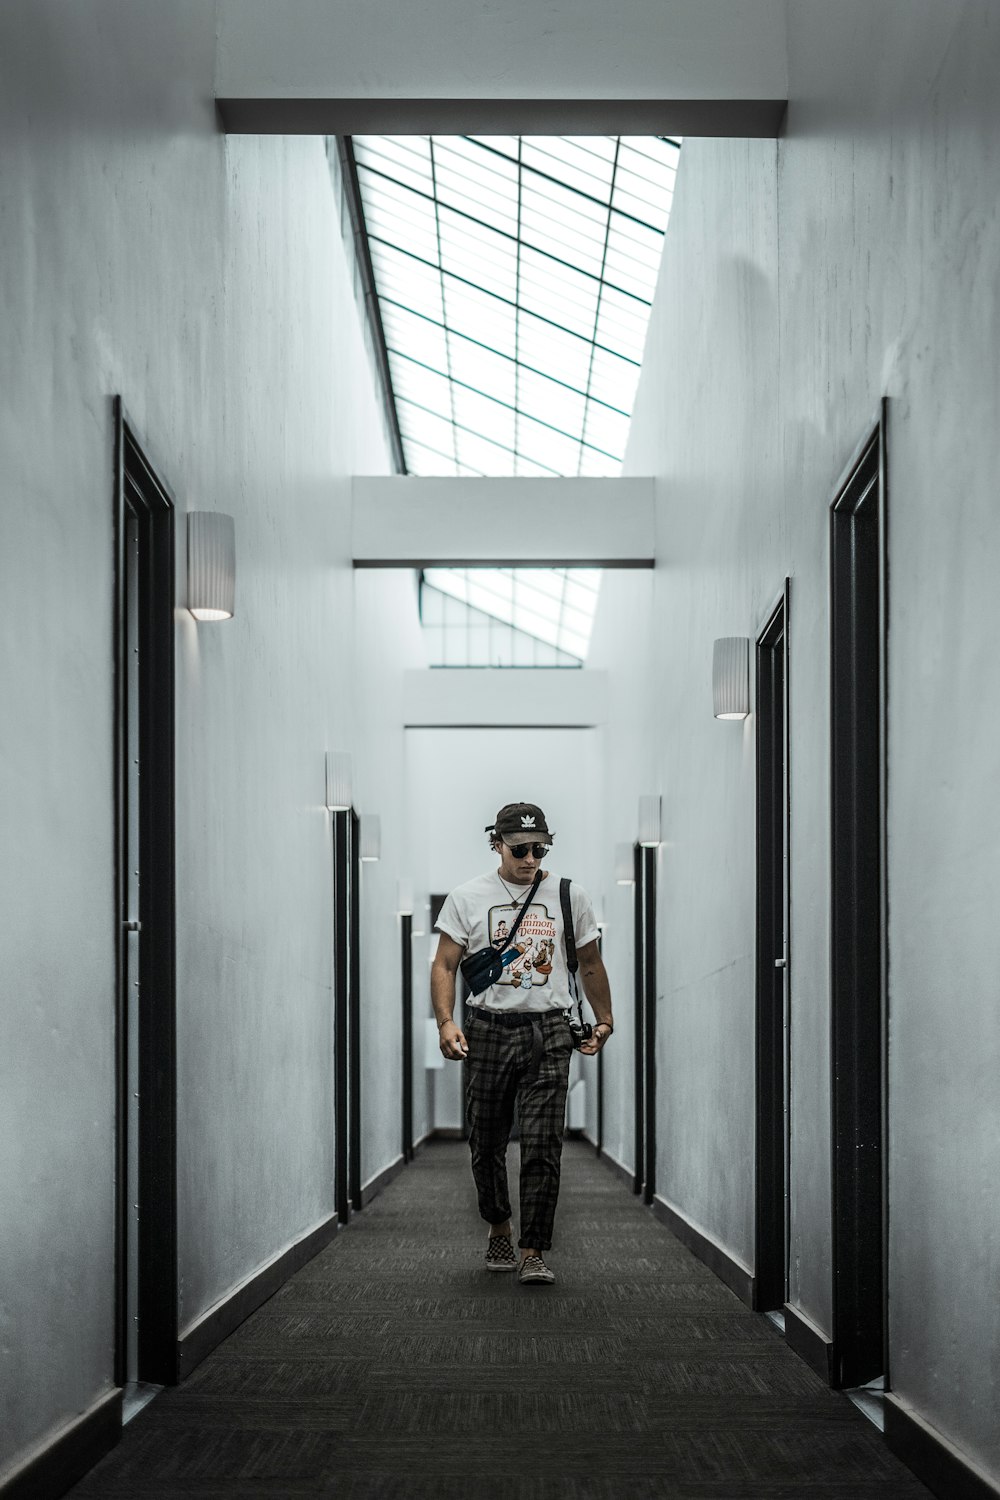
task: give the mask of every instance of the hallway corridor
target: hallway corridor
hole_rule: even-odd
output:
[[[70,1493],[81,1500],[151,1497],[209,1500],[312,1496],[464,1499],[495,1494],[514,1500],[612,1500],[654,1497],[701,1500],[910,1500],[928,1494],[842,1394],[827,1389],[762,1316],[754,1315],[639,1204],[584,1143],[568,1141],[563,1157],[563,1189],[552,1262],[559,1279],[553,1288],[520,1287],[513,1276],[487,1275],[480,1266],[484,1242],[462,1142],[432,1142],[357,1219],[178,1387],[162,1394],[127,1427],[120,1445]]]

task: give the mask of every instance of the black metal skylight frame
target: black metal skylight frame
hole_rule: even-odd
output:
[[[356,162],[350,136],[335,137],[343,188],[343,196],[351,222],[356,258],[364,293],[365,311],[374,346],[379,380],[382,385],[384,403],[396,472],[405,475],[407,470],[403,441],[400,429],[386,341],[380,312],[378,292],[371,258]]]
[[[353,138],[343,138],[343,151],[357,195],[358,212],[365,229],[367,262],[378,301],[378,329],[383,356],[386,393],[392,402],[407,468],[412,472],[511,473],[616,472],[622,456],[631,403],[608,400],[609,391],[594,388],[595,360],[620,361],[637,375],[642,347],[624,352],[630,338],[635,345],[634,331],[625,326],[618,348],[612,348],[601,334],[606,291],[612,293],[622,306],[634,305],[637,314],[648,314],[648,299],[609,274],[608,259],[612,230],[631,223],[648,236],[662,236],[666,213],[660,213],[660,224],[652,223],[615,201],[621,139],[616,137],[604,198],[587,192],[574,181],[562,181],[536,163],[524,161],[524,138],[512,137],[517,152],[506,152],[479,137],[444,138],[464,142],[505,163],[516,170],[516,230],[513,234],[441,196],[435,138],[417,137],[426,150],[430,168],[429,193],[370,161],[358,161]],[[561,256],[542,240],[555,234],[543,227],[531,241],[522,233],[525,176],[587,202],[606,214],[599,272],[588,270],[585,251],[578,256],[579,265]],[[561,269],[575,284],[596,283],[588,336],[570,325],[572,317],[549,316],[537,306],[524,306],[521,273],[524,252],[538,259],[531,263]],[[491,243],[493,235],[514,247],[513,297],[489,284],[490,276],[464,275],[449,262],[442,236],[442,210],[449,215],[449,225],[464,220]],[[424,227],[413,220],[409,226],[414,232],[408,244],[405,229],[392,239],[366,219],[365,185],[379,180],[433,207],[433,249],[426,255],[412,241]],[[531,331],[546,325],[556,337],[588,345],[585,389],[555,368],[543,369],[522,345],[522,320],[529,321]],[[393,286],[379,284],[379,269],[370,251],[386,248],[401,266],[411,261],[436,280],[440,318],[394,294]],[[467,327],[455,326],[452,304],[460,288],[467,288],[484,309],[504,307],[512,316],[513,351],[478,337]],[[513,400],[462,378],[454,369],[454,356],[459,347],[481,350],[491,358],[511,365]],[[429,362],[385,326],[381,311],[391,323],[398,312],[440,334],[444,358]],[[569,431],[545,409],[532,409],[523,387],[533,384],[553,396],[561,389],[570,400],[581,404],[576,431]],[[501,425],[492,435],[460,415],[462,392],[489,403],[498,418],[510,414],[512,439]],[[434,406],[419,399],[409,381],[420,373],[449,382],[446,408],[439,392]],[[556,447],[566,456],[569,445],[578,446],[579,460],[575,470],[557,461]],[[430,418],[414,437],[400,414],[401,406],[406,414]],[[547,430],[558,440],[546,460],[540,445]],[[481,449],[479,465],[470,462],[463,436]],[[592,429],[600,412],[613,419],[603,434]],[[448,441],[437,447],[427,432],[435,427]],[[534,451],[525,452],[524,431],[534,432]],[[496,449],[496,465],[483,466],[483,455]],[[662,141],[676,151],[679,143],[665,138],[650,138]],[[543,220],[539,199],[533,207],[539,223]],[[463,171],[468,158],[456,152],[456,159]],[[431,455],[430,468],[420,462],[424,454]],[[360,138],[363,154],[372,138]],[[609,431],[618,437],[616,445],[608,441]],[[544,283],[534,282],[532,297]],[[398,170],[409,170],[408,164],[400,161]],[[656,168],[668,170],[662,161]]]

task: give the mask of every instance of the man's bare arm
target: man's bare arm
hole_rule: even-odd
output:
[[[612,1006],[609,980],[600,951],[599,943],[596,939],[578,950],[579,972],[587,999],[594,1013],[598,1027],[613,1028]],[[610,1034],[609,1029],[597,1031],[590,1040],[581,1044],[580,1051],[588,1055],[598,1052]]]
[[[464,1035],[453,1019],[455,1000],[455,978],[465,950],[446,933],[441,933],[431,971],[431,1000],[439,1030],[440,1048],[444,1056],[450,1060],[461,1060],[467,1055],[468,1047]]]

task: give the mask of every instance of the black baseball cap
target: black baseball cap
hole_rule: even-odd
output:
[[[506,804],[499,811],[492,829],[486,828],[508,844],[522,842],[552,842],[553,836],[548,830],[544,813],[537,805],[525,802]]]

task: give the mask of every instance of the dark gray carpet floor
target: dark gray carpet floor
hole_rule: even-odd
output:
[[[843,1395],[828,1390],[765,1319],[752,1313],[648,1213],[584,1143],[567,1141],[552,1266],[559,1279],[553,1287],[520,1287],[511,1274],[489,1274],[481,1267],[486,1235],[476,1210],[465,1144],[433,1142],[360,1216],[203,1363],[181,1387],[160,1394],[126,1429],[119,1447],[70,1492],[81,1500],[157,1497],[221,1500],[325,1496],[395,1500],[626,1500],[914,1500],[929,1495]]]

